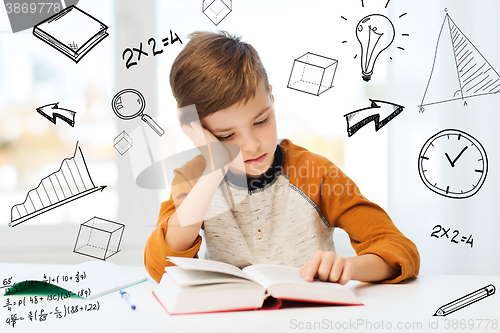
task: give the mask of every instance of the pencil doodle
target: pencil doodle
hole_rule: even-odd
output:
[[[13,34],[28,29],[30,29],[42,21],[58,13],[68,6],[78,4],[79,0],[46,0],[42,2],[28,1],[20,2],[22,1],[4,0],[5,7]]]
[[[202,12],[217,26],[228,14],[232,12],[232,0],[203,0],[202,8]]]
[[[467,105],[465,99],[471,97],[498,93],[500,90],[500,76],[482,54],[457,26],[447,12],[441,26],[435,51],[433,64],[427,85],[420,106],[419,104],[420,112],[424,112],[426,106],[457,100],[464,100],[464,105]],[[444,84],[434,77],[437,71],[439,71],[444,74],[444,78],[448,81]]]
[[[486,152],[480,142],[470,135],[462,131],[454,129],[447,129],[437,133],[427,140],[420,152],[418,159],[418,168],[420,177],[426,186],[432,191],[440,195],[450,198],[461,199],[470,197],[477,193],[483,184],[486,178],[488,170],[488,161]]]
[[[104,39],[108,36],[107,29],[108,27],[94,17],[74,6],[70,6],[33,27],[33,35],[59,51],[77,63],[92,49]]]
[[[134,89],[123,89],[116,94],[113,98],[111,104],[113,110],[116,115],[120,118],[124,120],[130,120],[139,117],[147,124],[160,136],[164,135],[164,131],[148,114],[144,114],[146,103],[144,96],[138,91]]]
[[[115,222],[96,217],[94,217],[89,220],[81,224],[79,230],[75,244],[74,252],[94,258],[104,260],[117,253],[121,250],[119,249],[125,225],[120,223]]]
[[[375,123],[375,131],[377,131],[384,126],[402,112],[405,107],[394,103],[378,100],[374,100],[370,99],[372,105],[369,107],[354,111],[344,115],[347,122],[347,132],[349,137],[355,134],[360,129],[372,121]]]
[[[53,103],[37,108],[37,112],[43,116],[54,124],[56,124],[56,117],[64,121],[70,125],[70,126],[74,127],[75,122],[75,118],[76,112],[58,107],[58,103]]]
[[[118,136],[114,138],[113,147],[122,155],[126,153],[132,146],[132,138],[124,131],[122,131]]]
[[[97,191],[101,191],[107,186],[95,186],[89,172],[81,149],[77,143],[73,157],[64,159],[59,169],[45,178],[43,178],[37,187],[29,191],[24,202],[13,206],[11,210],[11,221],[8,226],[13,227],[34,217],[87,195]]]
[[[494,285],[490,284],[486,286],[464,296],[457,299],[438,308],[438,309],[433,316],[446,316],[454,312],[470,305],[494,294],[496,289]]]
[[[294,62],[287,87],[296,90],[308,93],[317,96],[329,89],[333,87],[333,81],[339,61],[309,52],[294,60]]]

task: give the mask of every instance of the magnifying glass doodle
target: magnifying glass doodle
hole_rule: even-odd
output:
[[[134,89],[123,89],[116,94],[113,98],[111,104],[113,110],[116,115],[120,118],[124,120],[130,120],[134,118],[139,117],[146,123],[160,136],[164,135],[164,131],[148,114],[144,114],[146,103],[144,98],[142,94],[138,91]]]

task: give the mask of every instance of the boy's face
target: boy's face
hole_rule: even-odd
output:
[[[245,172],[249,175],[256,176],[262,174],[272,165],[277,142],[277,137],[276,122],[274,108],[274,98],[268,94],[265,88],[260,83],[256,95],[245,104],[239,103],[210,115],[201,121],[202,125],[207,129],[223,143],[226,142],[237,144],[241,150],[244,162]]]

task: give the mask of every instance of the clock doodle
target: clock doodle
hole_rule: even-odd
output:
[[[485,181],[488,169],[488,162],[486,153],[482,145],[472,136],[462,131],[454,129],[446,129],[432,136],[424,145],[419,155],[418,162],[419,175],[426,186],[434,192],[449,198],[461,199],[473,196],[481,187]]]

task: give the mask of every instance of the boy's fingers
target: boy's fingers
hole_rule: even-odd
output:
[[[341,277],[340,278],[338,281],[339,284],[343,285],[350,281],[353,275],[353,272],[354,268],[351,262],[346,261],[344,265],[344,266]]]
[[[344,258],[340,256],[336,256],[335,261],[330,272],[329,280],[332,282],[338,282],[342,275],[345,264],[345,260]]]
[[[303,265],[302,278],[305,280],[310,282],[313,281],[314,277],[315,276],[317,272],[322,259],[323,253],[323,251],[319,251],[315,252],[311,259],[309,263],[304,266]]]
[[[317,271],[319,279],[323,281],[328,281],[332,271],[334,263],[336,260],[336,254],[332,252],[324,252],[322,256],[322,259]]]

